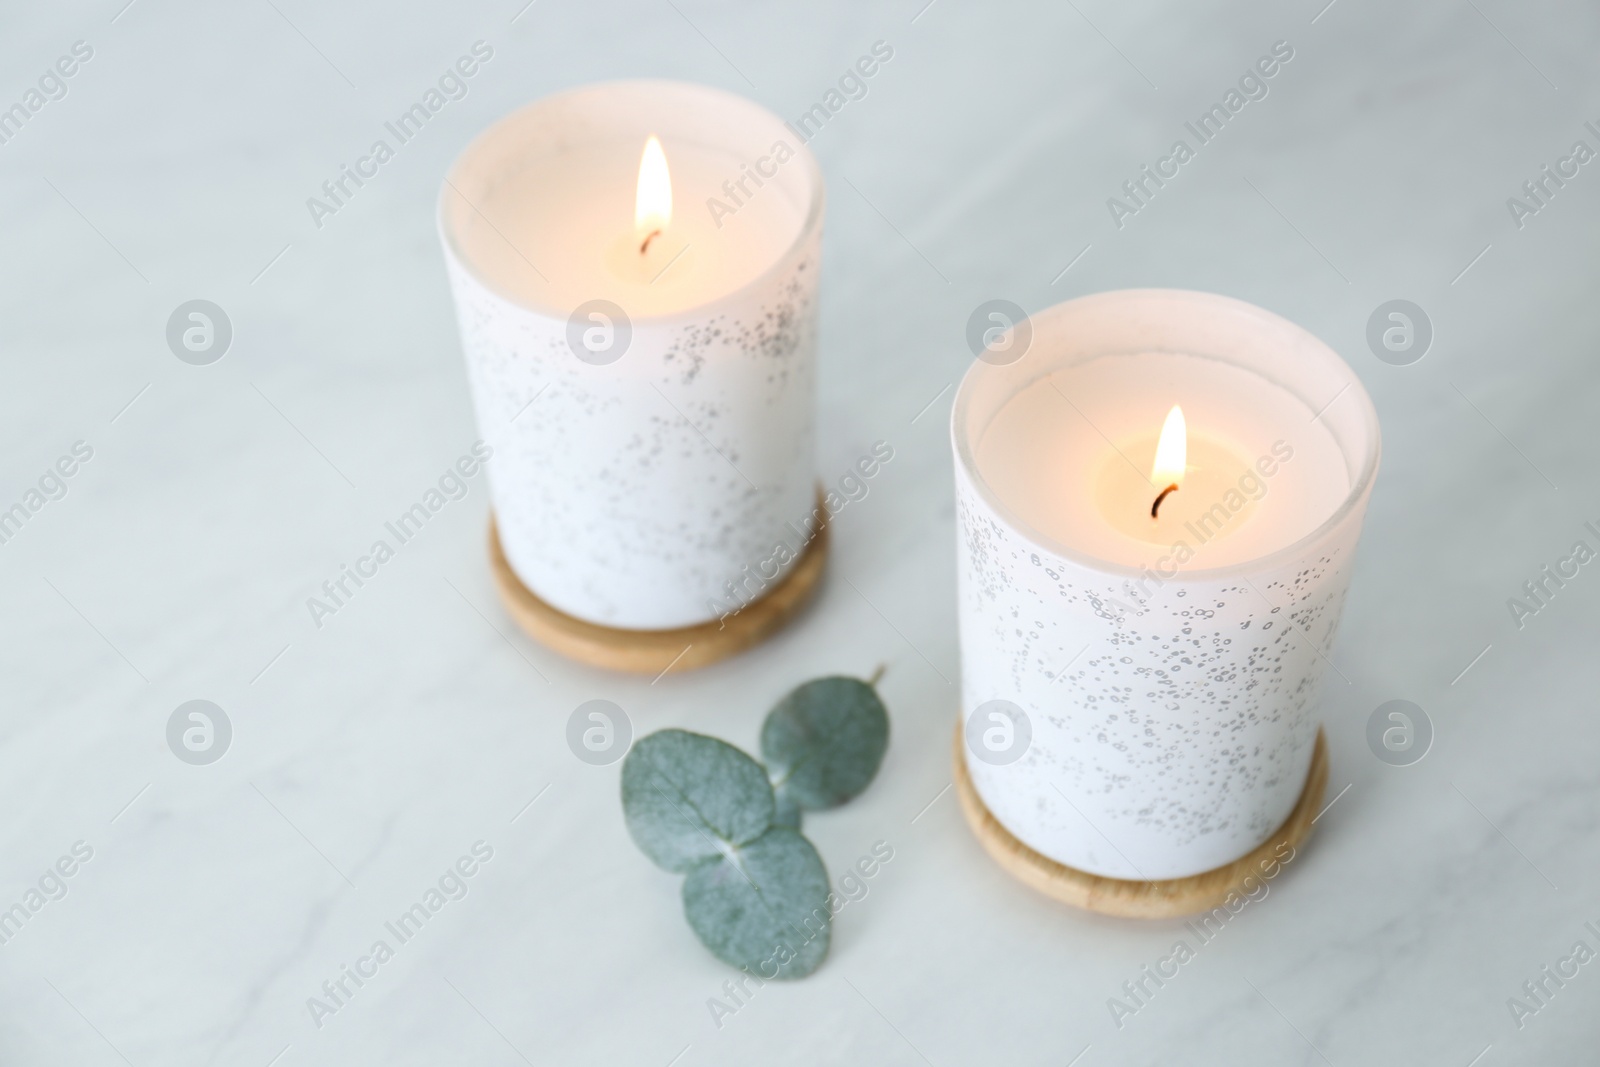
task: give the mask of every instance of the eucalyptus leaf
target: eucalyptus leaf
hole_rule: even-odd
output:
[[[762,767],[739,749],[715,738],[669,728],[639,740],[624,759],[621,776],[622,803],[627,827],[636,844],[655,864],[679,873],[759,839],[768,829],[774,816],[774,793]]]
[[[802,810],[791,794],[782,790],[774,790],[775,808],[772,824],[778,826],[799,830],[802,824]]]
[[[793,829],[774,827],[755,841],[691,868],[682,890],[686,918],[701,941],[718,958],[764,979],[804,977],[816,969],[826,956],[830,944],[832,915],[826,903],[830,890],[825,866],[812,844]]]
[[[761,752],[779,796],[779,808],[791,802],[806,810],[823,810],[842,804],[863,792],[877,772],[888,746],[889,724],[886,708],[871,685],[858,679],[834,676],[813,680],[794,689],[771,710],[763,726],[760,739]]]

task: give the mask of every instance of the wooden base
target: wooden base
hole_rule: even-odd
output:
[[[496,585],[508,613],[533,639],[576,661],[616,671],[653,675],[691,670],[725,659],[756,645],[782,627],[805,605],[818,587],[828,552],[828,527],[825,522],[780,583],[733,615],[694,626],[661,630],[628,630],[591,623],[568,614],[542,600],[525,586],[505,558],[492,514],[489,527],[489,556]]]
[[[994,818],[976,791],[968,773],[964,749],[964,731],[958,721],[955,738],[954,763],[955,787],[962,811],[983,848],[1005,870],[1029,886],[1060,901],[1098,913],[1129,918],[1173,918],[1215,908],[1240,887],[1248,874],[1263,878],[1263,861],[1281,861],[1275,852],[1284,842],[1297,850],[1310,835],[1328,779],[1327,746],[1323,732],[1319,729],[1308,777],[1298,803],[1282,826],[1258,848],[1231,864],[1189,877],[1155,881],[1136,881],[1102,877],[1057,863],[1022,843]]]

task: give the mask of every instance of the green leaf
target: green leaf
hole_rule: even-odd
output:
[[[810,842],[794,830],[776,826],[755,841],[690,869],[682,890],[686,918],[704,945],[720,959],[764,979],[805,977],[817,968],[826,956],[831,938],[831,915],[827,903],[829,884],[823,862]]]
[[[773,820],[773,825],[797,830],[801,830],[802,818],[802,810],[791,794],[782,790],[775,790],[775,810]]]
[[[768,715],[760,736],[761,753],[780,796],[779,807],[790,801],[806,810],[822,810],[840,805],[863,792],[877,772],[888,746],[889,724],[886,709],[872,686],[855,678],[827,677],[804,683],[782,699]]]
[[[636,844],[654,863],[668,870],[680,872],[756,840],[770,828],[774,813],[773,791],[762,767],[742,751],[715,738],[669,728],[652,734],[636,743],[623,761],[621,780],[622,801],[627,827]]]

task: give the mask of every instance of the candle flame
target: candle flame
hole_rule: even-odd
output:
[[[670,224],[672,216],[672,194],[670,174],[661,144],[656,136],[652,135],[647,140],[640,163],[636,194],[635,223],[638,236],[647,243],[651,236],[663,230]]]
[[[1167,416],[1160,434],[1150,480],[1155,487],[1181,486],[1186,468],[1187,437],[1185,420],[1180,407],[1174,405]]]

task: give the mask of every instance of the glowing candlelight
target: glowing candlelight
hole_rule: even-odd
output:
[[[1180,489],[1186,469],[1187,447],[1187,434],[1185,421],[1180,407],[1174,405],[1165,420],[1158,442],[1150,480],[1153,486],[1162,487],[1151,507],[1151,516],[1153,520],[1157,518],[1160,505],[1167,495]]]
[[[666,229],[672,219],[672,190],[670,174],[664,152],[658,138],[652,134],[646,142],[641,159],[636,189],[635,210],[635,230],[640,242],[639,250],[641,254],[646,252],[652,240]]]

